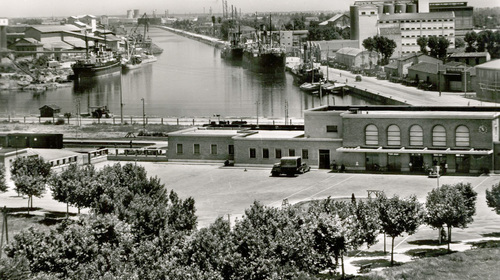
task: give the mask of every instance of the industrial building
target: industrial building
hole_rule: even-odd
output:
[[[301,156],[309,165],[320,168],[330,168],[331,161],[335,160],[338,165],[344,164],[347,171],[394,172],[411,172],[425,174],[430,167],[441,166],[448,173],[479,173],[489,170],[500,170],[499,108],[481,107],[367,106],[324,106],[304,111],[304,130],[261,130],[257,128],[225,127],[215,127],[193,128],[169,134],[169,146],[168,157],[169,161],[218,162],[230,160],[236,165],[270,165],[283,156]]]
[[[354,48],[342,48],[336,52],[335,62],[345,66],[349,69],[357,68],[366,69],[370,69],[377,65],[378,61],[378,53],[373,51],[364,51],[360,49]]]
[[[404,1],[377,0],[373,1],[357,1],[350,7],[351,33],[351,40],[358,41],[358,48],[362,48],[362,42],[367,38],[379,35],[387,37],[395,41],[397,45],[393,57],[408,53],[416,53],[420,49],[416,42],[419,37],[440,36],[444,37],[450,41],[450,47],[454,47],[455,42],[455,38],[463,38],[465,34],[473,29],[472,20],[473,7],[467,6],[467,2],[431,2],[428,0],[412,0]]]
[[[476,74],[474,85],[473,85],[476,92],[476,96],[481,99],[496,102],[500,100],[500,59],[497,59],[475,66]]]

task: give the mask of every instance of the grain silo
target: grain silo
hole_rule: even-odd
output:
[[[359,6],[352,5],[354,6],[350,6],[350,39],[353,40],[359,40]]]
[[[406,12],[409,13],[416,13],[417,11],[417,5],[414,3],[409,3],[411,4],[407,4],[406,8]]]
[[[394,8],[395,13],[406,13],[406,4],[402,3],[399,3],[395,4],[395,10]]]
[[[384,14],[394,14],[394,4],[384,4],[383,7]]]

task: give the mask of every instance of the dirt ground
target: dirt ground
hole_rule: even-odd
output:
[[[0,122],[0,133],[17,133],[21,132],[44,133],[62,133],[65,138],[77,138],[108,139],[125,138],[128,132],[133,132],[135,136],[139,136],[140,131],[144,130],[141,124],[116,125],[110,124],[84,124],[81,126],[62,124],[64,125],[30,123],[8,122]],[[185,126],[152,124],[146,125],[146,130],[150,132],[162,133],[166,134],[166,133],[182,129]]]

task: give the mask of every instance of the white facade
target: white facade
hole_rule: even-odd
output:
[[[359,7],[359,42],[358,48],[362,49],[362,42],[367,38],[372,37],[378,34],[378,30],[377,25],[379,15],[377,6],[371,5],[365,5]]]
[[[399,28],[401,31],[401,54],[418,52],[421,49],[417,43],[417,39],[421,37],[427,37],[431,36],[444,37],[450,41],[450,47],[454,48],[455,40],[455,24],[453,12],[438,12],[440,13],[397,14],[385,15],[381,15],[378,24],[378,28]]]

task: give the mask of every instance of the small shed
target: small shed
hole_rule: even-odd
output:
[[[60,113],[61,109],[59,106],[52,104],[48,105],[45,105],[39,108],[40,112],[40,117],[54,117],[58,114]]]

